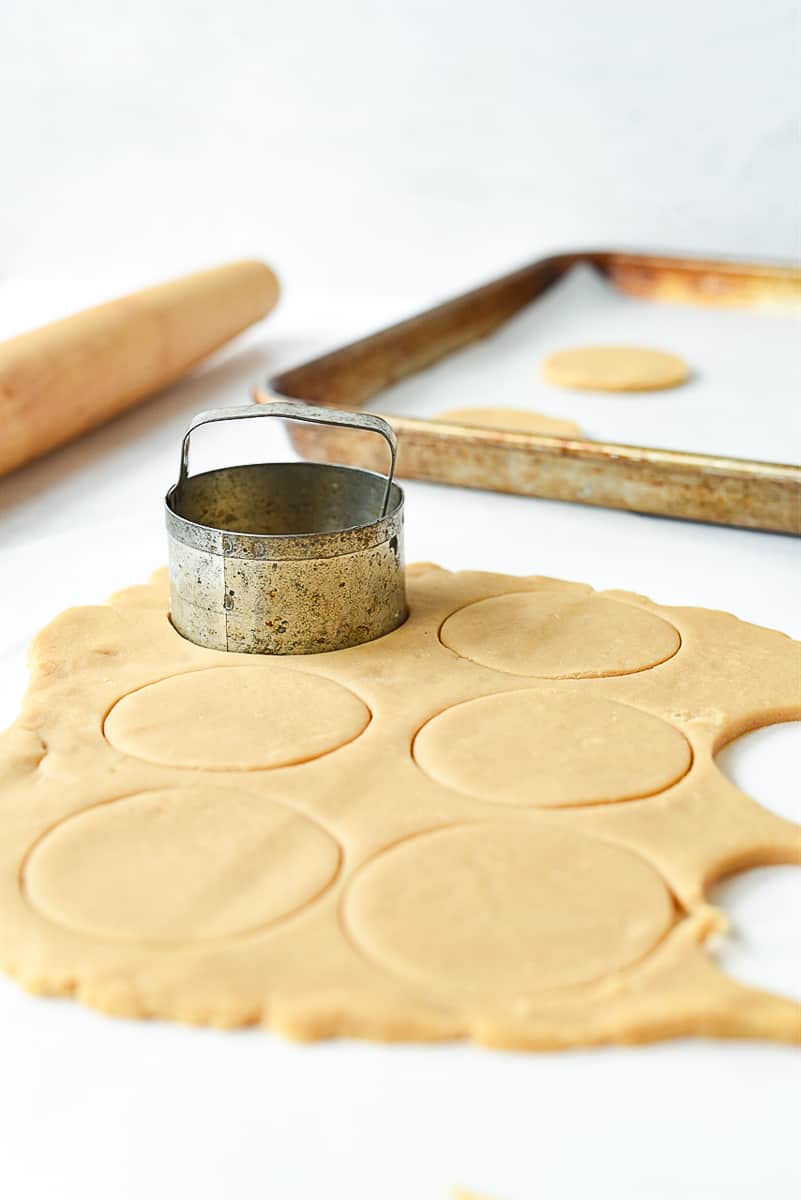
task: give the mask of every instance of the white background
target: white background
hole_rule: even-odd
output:
[[[775,0],[669,4],[565,2],[236,2],[2,0],[0,8],[0,337],[146,282],[241,255],[264,256],[286,283],[281,311],[205,371],[119,422],[0,482],[0,721],[13,718],[21,686],[23,644],[60,606],[98,600],[164,560],[159,499],[174,477],[177,439],[192,411],[244,399],[249,385],[266,374],[549,250],[587,244],[788,258],[799,250],[799,22],[797,5]],[[109,1021],[68,1004],[31,1000],[3,981],[0,992],[0,1190],[15,1199],[167,1196],[367,1200],[443,1200],[458,1181],[503,1200],[542,1198],[796,1195],[801,1182],[797,1143],[798,1058],[786,1048],[699,1043],[549,1056],[498,1055],[467,1048],[290,1047],[262,1033],[230,1035]],[[801,573],[797,543],[784,538],[409,484],[407,553],[453,566],[542,573],[640,590],[661,601],[729,608],[746,618],[801,634]],[[789,938],[798,873],[785,867],[746,876],[720,891],[736,928],[721,954],[728,969],[792,993],[801,985]],[[753,794],[789,816],[788,782],[799,771],[797,730],[766,730],[727,755],[726,768]],[[726,436],[750,437],[749,409],[740,403]],[[775,401],[771,416],[782,443],[782,409]],[[769,334],[754,330],[754,356]]]

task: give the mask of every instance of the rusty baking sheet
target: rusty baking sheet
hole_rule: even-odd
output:
[[[478,428],[381,412],[395,430],[398,441],[398,476],[791,534],[801,535],[801,467],[684,451]],[[568,253],[543,259],[427,311],[274,377],[266,389],[256,388],[253,395],[260,403],[283,397],[342,408],[364,408],[385,389],[491,333],[582,263],[594,269],[617,291],[638,298],[718,308],[770,309],[784,314],[801,310],[801,270],[788,266],[665,257],[621,252],[596,251]],[[305,457],[383,469],[374,440],[362,435],[343,438],[339,431],[310,426],[292,428],[293,445]]]

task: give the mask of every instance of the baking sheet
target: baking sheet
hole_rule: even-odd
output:
[[[371,410],[405,416],[435,418],[447,408],[482,406],[522,408],[576,421],[588,439],[794,464],[801,461],[801,321],[797,315],[763,310],[712,309],[647,301],[620,294],[593,268],[581,264],[491,335],[383,391],[370,403]],[[663,391],[622,394],[593,393],[556,387],[541,378],[540,363],[547,354],[564,347],[606,343],[651,347],[675,353],[686,360],[693,374],[684,386]]]

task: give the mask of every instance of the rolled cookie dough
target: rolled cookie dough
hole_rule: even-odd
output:
[[[706,953],[705,940],[724,920],[706,901],[707,889],[722,875],[751,865],[799,861],[798,828],[763,810],[717,772],[714,751],[745,729],[801,715],[799,645],[722,613],[656,606],[644,598],[555,580],[445,571],[423,565],[409,570],[410,620],[374,643],[330,654],[279,659],[206,650],[184,641],[168,622],[165,573],[101,606],[68,610],[37,636],[31,651],[32,678],[19,719],[0,741],[0,963],[30,990],[74,997],[106,1012],[232,1026],[260,1023],[299,1039],[345,1035],[391,1040],[465,1038],[497,1046],[558,1047],[698,1034],[797,1040],[799,1007],[787,999],[744,987],[722,974]]]
[[[567,438],[582,438],[581,429],[575,422],[524,409],[497,407],[467,407],[444,410],[436,419],[466,426],[531,433],[540,435]]]
[[[626,346],[591,346],[567,349],[553,353],[542,362],[542,373],[547,381],[562,387],[584,390],[613,391],[643,391],[664,389],[680,385],[688,379],[689,371],[686,363],[677,356],[658,350]]]

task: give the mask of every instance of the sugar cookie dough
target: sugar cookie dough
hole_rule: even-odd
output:
[[[646,391],[663,389],[678,386],[687,380],[689,373],[688,365],[677,356],[658,350],[626,346],[591,346],[566,349],[551,354],[542,362],[542,372],[546,381],[565,388],[605,391]]]
[[[567,438],[582,438],[581,428],[571,420],[554,417],[530,410],[499,407],[467,407],[446,410],[437,415],[437,420],[468,426],[531,433],[540,435]]]
[[[767,812],[720,774],[715,750],[748,728],[801,716],[801,648],[781,634],[742,623],[726,613],[658,606],[643,597],[549,579],[448,571],[422,564],[407,571],[411,618],[393,634],[350,650],[286,659],[205,650],[182,639],[170,624],[166,573],[94,607],[68,609],[37,636],[31,650],[31,680],[18,721],[0,739],[0,963],[27,989],[71,997],[108,1013],[229,1027],[260,1024],[299,1040],[347,1036],[397,1041],[465,1038],[492,1046],[556,1048],[694,1035],[799,1040],[798,1005],[725,977],[704,945],[725,920],[705,897],[720,876],[758,864],[800,861],[798,827]]]

